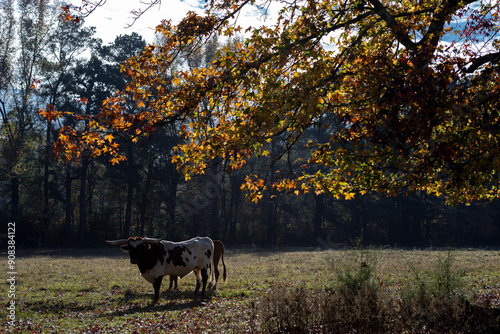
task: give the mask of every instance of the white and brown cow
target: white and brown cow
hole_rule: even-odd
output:
[[[221,240],[213,240],[214,247],[213,260],[213,270],[212,275],[215,271],[215,284],[212,280],[211,287],[212,289],[216,289],[218,280],[220,274],[218,268],[218,263],[222,258],[223,270],[223,281],[226,282],[227,278],[227,274],[226,267],[224,261],[224,255],[225,247]],[[174,275],[170,275],[170,284],[169,289],[178,289],[178,277]]]
[[[138,265],[141,275],[149,282],[153,284],[154,290],[154,302],[158,301],[161,283],[164,276],[171,275],[182,277],[194,271],[197,281],[195,293],[198,293],[201,284],[203,284],[201,294],[204,296],[208,279],[208,270],[213,261],[214,245],[211,239],[207,237],[198,237],[188,240],[180,242],[174,242],[156,239],[137,237],[130,237],[132,238],[109,241],[105,242],[115,245],[121,245],[121,249],[130,253],[130,263]]]

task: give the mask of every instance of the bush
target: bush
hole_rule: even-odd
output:
[[[462,289],[464,272],[459,270],[453,270],[454,255],[449,251],[445,256],[438,256],[433,268],[428,273],[423,273],[419,268],[412,264],[409,264],[411,276],[405,283],[402,294],[401,304],[403,311],[412,314],[418,313],[425,318],[431,317],[435,314],[440,313],[433,309],[437,306],[444,307],[443,305],[448,305],[448,312],[455,313],[449,307],[460,301],[464,301],[464,298],[458,298],[463,296]]]
[[[318,316],[324,307],[324,298],[316,294],[322,294],[322,291],[311,291],[301,287],[295,289],[290,292],[287,287],[281,284],[275,284],[266,292],[266,297],[258,301],[253,304],[254,332],[281,333],[303,333],[314,327],[319,320]]]
[[[389,299],[380,298],[381,293],[380,284],[375,280],[376,256],[375,251],[364,249],[358,245],[359,250],[353,250],[340,260],[329,261],[333,271],[336,284],[327,289],[318,291],[309,290],[303,287],[289,288],[278,284],[271,286],[265,298],[254,304],[254,317],[259,319],[257,331],[261,331],[269,333],[331,333],[348,332],[355,328],[360,330],[364,333],[375,333],[384,332],[384,319],[392,306],[385,302]]]
[[[351,298],[346,298],[345,293],[337,290],[322,290],[316,291],[307,289],[303,287],[293,288],[288,288],[283,285],[276,284],[269,289],[266,298],[261,299],[253,304],[253,332],[274,333],[335,333],[348,332],[355,328],[360,330],[364,333],[376,333],[383,332],[384,320],[388,305],[382,305],[383,301],[380,300],[368,290],[360,290]]]
[[[330,261],[335,277],[335,281],[338,285],[338,290],[342,292],[348,300],[354,298],[360,293],[377,294],[380,288],[380,284],[375,279],[375,273],[377,260],[376,253],[372,250],[366,249],[358,245],[358,249],[350,251],[345,258],[335,261]]]
[[[375,279],[376,259],[374,252],[363,250],[355,251],[343,261],[334,263],[334,276],[336,284],[324,290],[311,290],[304,287],[295,287],[282,284],[272,284],[265,297],[253,303],[254,332],[273,333],[414,333],[495,333],[499,331],[500,311],[478,305],[471,305],[462,293],[463,271],[453,270],[453,254],[449,253],[443,257],[439,257],[433,269],[427,273],[423,273],[413,266],[411,275],[400,297],[388,288],[382,288]]]
[[[453,266],[455,259],[454,254],[450,251],[448,251],[445,256],[438,256],[437,261],[431,273],[431,284],[430,288],[433,295],[438,298],[459,298],[463,299],[463,291],[464,283],[463,278],[465,275],[465,270],[454,270]]]

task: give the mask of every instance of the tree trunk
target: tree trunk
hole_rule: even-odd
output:
[[[230,175],[231,193],[230,207],[228,213],[229,219],[228,217],[229,223],[228,230],[226,239],[229,243],[234,245],[236,243],[237,235],[236,231],[237,227],[237,223],[239,214],[239,209],[241,202],[241,190],[240,188],[241,178],[238,173],[234,173]]]
[[[78,237],[78,241],[81,246],[85,241],[85,231],[87,223],[87,216],[86,199],[87,177],[87,172],[89,160],[84,158],[82,162],[81,173],[80,187],[79,208],[79,220]]]
[[[397,195],[393,200],[392,213],[392,219],[390,219],[390,226],[389,234],[390,244],[394,247],[396,247],[398,243],[402,244],[404,236],[402,232],[403,228],[402,227],[401,203],[400,199]]]
[[[69,245],[72,241],[72,204],[71,199],[72,195],[72,186],[71,167],[67,163],[64,169],[66,169],[65,192],[65,224],[66,238],[65,243]]]
[[[220,218],[219,203],[221,203],[221,186],[220,181],[217,177],[217,167],[211,167],[211,173],[207,176],[208,180],[205,184],[203,192],[209,203],[206,203],[210,206],[209,213],[209,232],[212,239],[220,239],[219,230],[220,222]],[[214,163],[215,166],[218,166],[218,163]]]
[[[180,175],[177,171],[174,165],[169,168],[170,172],[170,177],[168,185],[167,201],[166,205],[168,209],[168,223],[167,221],[168,226],[164,226],[164,231],[167,231],[168,238],[173,238],[174,241],[178,239],[177,233],[175,228],[176,218],[177,193],[177,191]]]
[[[211,218],[210,216],[211,223],[211,237],[214,239],[220,239],[219,232],[219,220],[220,222],[219,215],[219,195],[216,195],[211,201]]]
[[[263,204],[265,205],[266,218],[267,224],[267,245],[272,248],[276,246],[276,232],[277,228],[276,213],[276,204],[275,204],[273,199],[272,198],[268,198],[267,203]]]
[[[11,218],[12,222],[17,223],[19,223],[19,187],[20,183],[19,178],[18,176],[14,174],[15,175],[11,175]]]
[[[153,160],[152,158],[148,166],[148,171],[147,171],[145,184],[141,202],[139,209],[140,213],[139,212],[140,218],[140,230],[139,232],[140,236],[144,236],[145,227],[147,218],[147,213],[149,206],[150,198],[150,194],[151,188],[150,190],[151,179],[153,167]]]
[[[352,202],[351,209],[352,222],[354,227],[353,231],[354,230],[357,235],[353,235],[353,239],[358,239],[362,242],[367,241],[364,240],[365,226],[365,219],[363,215],[364,213],[362,200],[362,196],[357,192]]]
[[[130,234],[131,218],[131,214],[133,195],[133,188],[132,181],[129,180],[128,185],[127,197],[126,202],[125,220],[124,223],[124,238],[129,238]]]
[[[129,238],[130,234],[131,220],[132,202],[133,198],[133,191],[135,180],[134,166],[133,151],[132,144],[128,142],[128,151],[127,155],[128,165],[128,173],[127,177],[128,183],[127,181],[128,186],[126,204],[126,208],[124,226],[124,238]]]
[[[318,238],[323,239],[323,234],[322,227],[323,219],[325,211],[324,197],[323,193],[318,195],[314,195],[315,205],[315,211],[313,220],[314,230],[314,239],[318,241]]]
[[[44,233],[44,237],[47,238],[50,223],[49,220],[49,166],[50,160],[49,162],[50,156],[50,124],[47,124],[46,139],[46,144],[44,162],[44,173],[43,190],[43,194],[44,202],[43,207],[42,228]]]
[[[86,194],[87,192],[86,209],[86,219],[89,225],[89,229],[93,231],[94,227],[98,227],[94,224],[96,223],[95,218],[96,218],[93,214],[92,207],[93,209],[93,202],[95,191],[95,176],[93,173],[93,164],[91,160],[89,160],[87,168],[87,189]],[[106,235],[101,235],[100,237],[104,238]],[[104,231],[101,228],[100,231]],[[92,227],[90,226],[92,223]]]
[[[272,248],[276,245],[277,223],[276,204],[275,200],[276,190],[272,189],[266,191],[265,198],[266,203],[264,205],[265,214],[265,218],[267,222],[267,242],[268,246]],[[269,179],[271,183],[275,180],[276,167],[274,163],[270,168]],[[271,144],[271,157],[275,157],[276,148],[276,144],[274,140]]]

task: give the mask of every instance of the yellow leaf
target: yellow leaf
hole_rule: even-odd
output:
[[[106,140],[110,143],[112,142],[114,138],[112,134],[108,134],[105,136],[105,140]]]
[[[350,199],[354,198],[355,194],[356,193],[348,193],[345,195],[345,199],[347,200],[351,200]]]

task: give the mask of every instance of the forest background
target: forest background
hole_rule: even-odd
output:
[[[131,56],[137,55],[147,46],[142,37],[136,34],[118,36],[114,42],[105,45],[94,37],[95,29],[83,26],[83,21],[68,21],[61,18],[60,4],[47,1],[2,1],[0,35],[0,110],[2,119],[0,139],[0,224],[5,227],[10,222],[16,222],[18,243],[27,246],[99,246],[105,239],[138,235],[180,240],[204,234],[232,246],[310,246],[335,247],[361,237],[365,244],[411,247],[449,246],[458,247],[497,246],[500,239],[500,204],[499,200],[474,202],[452,206],[445,204],[445,198],[428,194],[422,191],[403,191],[388,197],[376,191],[357,192],[348,200],[322,193],[277,192],[268,186],[259,202],[247,201],[243,186],[246,175],[268,175],[267,182],[282,169],[287,169],[288,160],[271,161],[281,139],[277,138],[266,144],[271,155],[248,160],[243,168],[226,174],[227,161],[217,160],[202,174],[187,180],[172,160],[175,146],[182,142],[179,124],[169,124],[150,136],[138,138],[136,143],[122,143],[122,149],[127,159],[119,164],[112,163],[108,158],[85,155],[77,162],[54,159],[53,145],[58,131],[40,115],[40,109],[50,108],[71,112],[73,116],[64,118],[65,125],[78,126],[78,115],[95,115],[101,111],[103,101],[116,91],[123,89],[129,80],[125,72],[120,71],[120,65]],[[186,49],[169,70],[202,68],[211,62],[222,47],[231,48],[243,38],[234,36],[223,41],[213,36],[202,48],[192,50]],[[295,157],[305,155],[308,139],[325,140],[326,134],[314,128],[306,129],[289,154]]]

